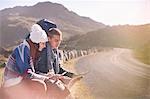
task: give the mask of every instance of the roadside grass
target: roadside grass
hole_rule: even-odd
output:
[[[138,49],[134,50],[134,52],[135,58],[144,63],[150,65],[150,50],[149,52],[150,48],[148,49]]]
[[[71,89],[71,93],[74,98],[77,99],[93,99],[95,98],[91,95],[89,90],[87,86],[85,85],[87,84],[83,84],[85,83],[81,80],[77,82],[76,82]],[[65,67],[64,68],[68,70],[76,73],[75,64],[78,59],[79,58],[75,59],[69,61],[64,64]]]
[[[140,46],[139,47],[134,49],[135,57],[142,62],[146,64],[150,65],[150,41],[148,42],[147,42],[144,44]]]
[[[0,68],[0,87],[2,82],[2,77],[4,68]]]
[[[77,99],[96,99],[90,94],[89,90],[84,83],[85,82],[80,81],[78,82],[71,88],[71,92],[72,96],[76,97],[74,98]]]

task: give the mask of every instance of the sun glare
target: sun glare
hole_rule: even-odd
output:
[[[111,25],[126,24],[140,24],[149,23],[150,21],[150,14],[148,13],[150,9],[150,1],[148,0],[81,0],[79,3],[79,0],[76,0],[63,2],[59,1],[62,3],[70,10],[73,11],[82,16],[86,16],[91,18],[97,21],[101,22],[105,24]],[[71,6],[70,4],[71,2]]]
[[[69,10],[74,12],[80,15],[80,16],[84,16],[89,17],[96,21],[101,22],[107,25],[111,25],[126,24],[141,24],[150,23],[150,12],[149,14],[150,8],[150,0],[48,0],[49,2],[59,3],[63,5]],[[32,5],[38,3],[36,2],[41,2],[48,1],[46,0],[42,0],[44,1],[38,0],[34,0],[30,1],[28,0],[24,1],[20,0],[11,0],[11,2],[8,2],[8,0],[2,0],[3,5],[1,5],[1,8],[5,6],[7,7],[11,6],[20,5]]]

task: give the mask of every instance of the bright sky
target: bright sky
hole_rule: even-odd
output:
[[[86,16],[91,18],[99,22],[101,22],[107,25],[130,24],[141,24],[150,23],[150,0],[1,0],[0,7],[0,9],[17,6],[22,6],[29,5],[27,6],[33,5],[39,2],[48,1],[49,1],[62,4],[67,8],[72,11],[82,16]]]

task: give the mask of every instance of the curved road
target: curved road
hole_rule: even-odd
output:
[[[132,53],[131,51],[127,49],[122,49],[116,48],[112,50],[105,52],[101,52],[97,54],[90,55],[80,59],[77,61],[76,66],[77,72],[81,72],[88,71],[90,72],[84,77],[82,81],[83,81],[90,91],[91,95],[95,98],[93,99],[150,99],[150,86],[149,88],[150,82],[149,83],[150,76],[149,74],[150,70],[150,66],[146,65],[143,64],[139,62],[132,57]],[[85,98],[86,99],[86,95]]]

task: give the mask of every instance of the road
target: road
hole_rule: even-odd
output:
[[[149,74],[150,70],[150,66],[143,64],[134,59],[131,51],[127,49],[123,49],[115,48],[114,50],[102,52],[88,56],[82,58],[77,61],[76,66],[77,72],[81,72],[88,71],[90,72],[85,76],[83,80],[82,80],[88,88],[92,96],[94,96],[94,99],[150,99],[149,92],[150,94],[150,86],[149,88],[150,82],[149,83],[150,76]],[[86,99],[86,95],[85,98]]]

